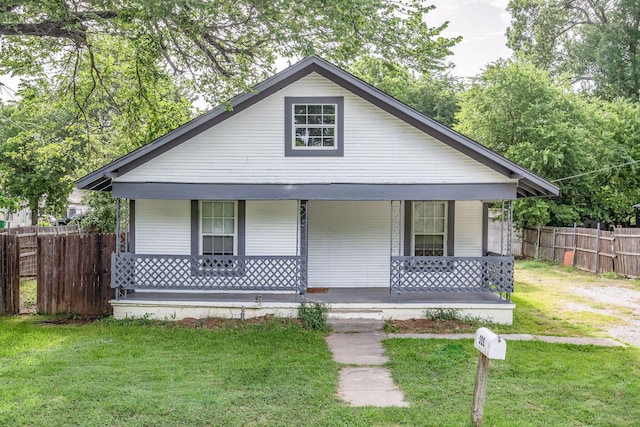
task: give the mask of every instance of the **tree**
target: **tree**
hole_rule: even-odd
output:
[[[0,110],[0,121],[4,123],[0,130],[0,180],[4,192],[8,195],[25,201],[32,213],[32,225],[36,225],[40,211],[40,206],[44,203],[47,211],[56,214],[62,213],[66,207],[66,198],[72,189],[73,181],[69,172],[76,164],[76,154],[85,140],[82,135],[71,135],[64,123],[69,118],[69,114],[34,101],[38,94],[32,92],[23,94],[26,98],[18,105],[3,106]]]
[[[403,66],[383,59],[366,56],[358,60],[351,68],[354,75],[426,115],[433,118],[446,125],[452,126],[455,119],[455,113],[459,110],[457,93],[461,91],[462,84],[454,78],[442,73],[425,74],[418,77],[410,70]]]
[[[365,51],[417,70],[425,71],[446,67],[444,60],[457,40],[438,36],[447,24],[431,27],[425,22],[425,16],[433,7],[416,0],[331,0],[319,3],[314,0],[165,0],[125,0],[118,2],[106,2],[102,0],[0,0],[0,72],[21,75],[55,74],[68,76],[71,82],[75,81],[79,68],[89,69],[97,86],[110,87],[105,81],[107,70],[99,59],[105,57],[103,39],[108,38],[129,42],[133,48],[125,60],[132,70],[172,71],[174,77],[186,83],[206,100],[216,104],[272,73],[276,58],[291,58],[317,53],[344,67]]]
[[[566,73],[572,81],[588,92],[610,99],[622,97],[638,100],[640,91],[640,0],[510,0],[508,9],[512,16],[512,23],[507,32],[509,45],[518,57],[531,61],[538,66],[551,71],[557,76]]]
[[[568,88],[554,84],[549,73],[538,69],[530,63],[499,62],[489,66],[476,82],[462,96],[456,130],[475,139],[509,159],[552,181],[595,169],[595,157],[600,146],[594,142],[584,125],[586,123],[584,102]],[[587,176],[561,182],[561,193],[558,199],[531,199],[518,202],[516,213],[516,220],[523,225],[543,225],[549,223],[556,225],[569,225],[585,216],[593,177]]]
[[[111,88],[96,84],[89,68],[79,68],[71,91],[67,76],[55,76],[44,79],[35,79],[23,82],[17,100],[0,109],[0,121],[6,126],[0,127],[0,184],[9,195],[24,200],[34,213],[32,221],[37,222],[39,206],[44,205],[46,212],[57,215],[63,214],[75,179],[92,170],[174,129],[191,118],[190,101],[184,97],[166,74],[147,70],[128,70],[129,64],[120,60],[132,49],[129,44],[107,39],[101,40],[103,52],[110,52],[107,56],[96,58],[96,62],[104,71],[105,82],[111,82]]]

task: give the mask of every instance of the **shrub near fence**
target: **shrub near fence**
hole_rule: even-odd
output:
[[[617,228],[612,231],[606,231],[595,229],[572,227],[539,227],[541,228],[523,228],[523,255],[529,257],[556,262],[563,262],[567,253],[573,253],[572,265],[579,269],[596,273],[613,272],[627,277],[636,278],[640,277],[640,228]]]
[[[19,313],[19,288],[20,284],[19,271],[19,254],[20,252],[18,239],[14,236],[4,235],[0,235],[0,315],[10,315]]]
[[[75,313],[79,315],[97,315],[113,312],[108,301],[115,297],[114,290],[110,288],[111,260],[111,253],[115,252],[115,234],[82,234],[84,235],[52,236],[38,236],[37,307],[40,313]]]

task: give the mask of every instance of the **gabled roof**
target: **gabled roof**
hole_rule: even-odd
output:
[[[311,73],[316,72],[340,86],[457,150],[504,175],[518,180],[518,197],[544,196],[556,196],[559,192],[559,188],[528,170],[505,158],[469,138],[422,114],[354,76],[317,56],[310,56],[255,86],[249,91],[232,99],[229,106],[220,106],[198,117],[144,146],[101,168],[77,181],[78,188],[90,190],[111,191],[112,179],[137,167],[201,133],[294,82]]]

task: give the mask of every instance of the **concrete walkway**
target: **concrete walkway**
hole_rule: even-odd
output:
[[[387,334],[380,332],[371,333],[335,333],[326,337],[326,341],[333,355],[333,360],[345,366],[340,370],[339,377],[338,393],[341,398],[352,406],[365,406],[386,407],[390,406],[405,407],[410,405],[404,400],[404,393],[395,385],[389,371],[380,365],[385,364],[388,360],[384,353],[381,341],[388,338],[452,339],[465,339],[474,338],[474,334]],[[625,347],[625,344],[609,338],[569,337],[544,336],[525,334],[503,334],[502,337],[509,341],[526,341],[537,340],[552,343],[558,343],[578,345],[592,345],[610,347]]]
[[[338,393],[341,398],[352,406],[372,406],[381,407],[394,406],[405,407],[409,405],[404,399],[404,394],[394,383],[390,373],[386,368],[380,366],[388,361],[381,343],[388,336],[384,333],[373,333],[335,334],[327,336],[326,341],[333,354],[333,359],[340,364],[349,365],[342,368],[339,375]]]

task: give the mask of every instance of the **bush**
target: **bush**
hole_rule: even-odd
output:
[[[308,330],[327,331],[328,329],[327,323],[328,313],[328,307],[325,303],[314,302],[308,303],[303,301],[298,308],[298,318],[301,320],[303,328]]]

